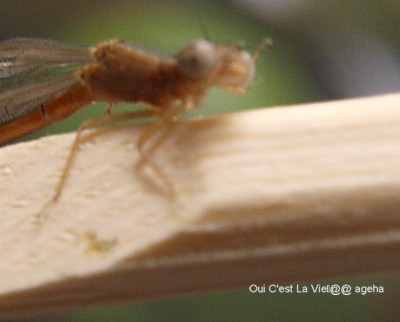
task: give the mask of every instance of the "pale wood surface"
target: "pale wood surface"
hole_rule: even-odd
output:
[[[160,182],[148,168],[135,168],[138,161],[136,139],[143,130],[142,126],[108,130],[94,136],[82,145],[59,203],[47,209],[42,223],[35,222],[35,216],[51,197],[75,134],[55,136],[2,148],[0,152],[0,317],[12,316],[95,303],[109,303],[122,300],[134,300],[248,286],[254,283],[295,282],[400,269],[400,94],[377,97],[259,110],[177,123],[172,133],[154,152],[152,160],[158,163],[177,191],[175,200],[158,189]]]

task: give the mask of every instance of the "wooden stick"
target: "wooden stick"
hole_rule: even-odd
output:
[[[400,268],[400,93],[384,96],[259,110],[180,122],[174,128],[171,134],[152,154],[153,161],[159,165],[173,184],[176,195],[175,200],[161,191],[159,178],[147,167],[136,167],[138,160],[136,141],[144,126],[138,126],[102,131],[92,136],[81,146],[60,200],[46,211],[45,219],[38,225],[33,218],[52,196],[75,134],[54,136],[2,148],[0,152],[0,314],[1,318],[91,304],[143,299],[242,287],[247,288],[252,284],[287,283],[396,270]]]

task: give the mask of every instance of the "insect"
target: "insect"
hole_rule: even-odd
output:
[[[174,56],[165,56],[115,38],[92,47],[82,47],[67,45],[59,42],[37,39],[18,38],[0,42],[0,145],[61,119],[92,102],[101,101],[107,102],[107,114],[83,122],[77,133],[52,201],[59,198],[77,151],[83,130],[106,125],[116,121],[152,116],[158,117],[160,121],[152,124],[143,133],[136,144],[143,163],[151,167],[156,174],[168,184],[159,166],[152,161],[145,148],[146,144],[163,125],[173,121],[185,110],[199,107],[207,91],[214,86],[233,93],[243,93],[255,75],[255,65],[260,52],[272,42],[268,39],[263,40],[256,50],[250,54],[238,46],[215,45],[205,40],[195,40],[186,45]],[[144,104],[148,109],[112,115],[111,110],[113,105],[122,102],[135,102]]]

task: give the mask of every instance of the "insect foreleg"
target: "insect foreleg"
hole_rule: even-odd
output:
[[[160,166],[151,159],[151,152],[164,141],[165,141],[173,130],[172,123],[176,121],[178,116],[184,112],[188,107],[188,103],[183,103],[178,106],[167,109],[165,111],[161,116],[160,122],[150,124],[140,137],[137,143],[137,148],[140,154],[141,159],[137,165],[137,167],[145,165],[149,166],[151,169],[162,182],[167,189],[168,195],[173,196],[175,192],[173,185]],[[162,129],[163,130],[162,135],[158,135]]]

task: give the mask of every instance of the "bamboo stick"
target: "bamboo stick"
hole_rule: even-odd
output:
[[[144,126],[126,127],[97,132],[82,144],[60,199],[56,204],[46,208],[42,223],[35,222],[35,216],[52,196],[75,134],[59,135],[5,147],[0,150],[0,318],[92,304],[143,299],[242,287],[257,283],[286,283],[398,270],[400,265],[400,93],[383,96],[258,110],[179,122],[174,127],[172,133],[152,152],[152,159],[169,179],[176,193],[174,198],[162,191],[162,182],[148,166],[138,167],[137,139]]]

